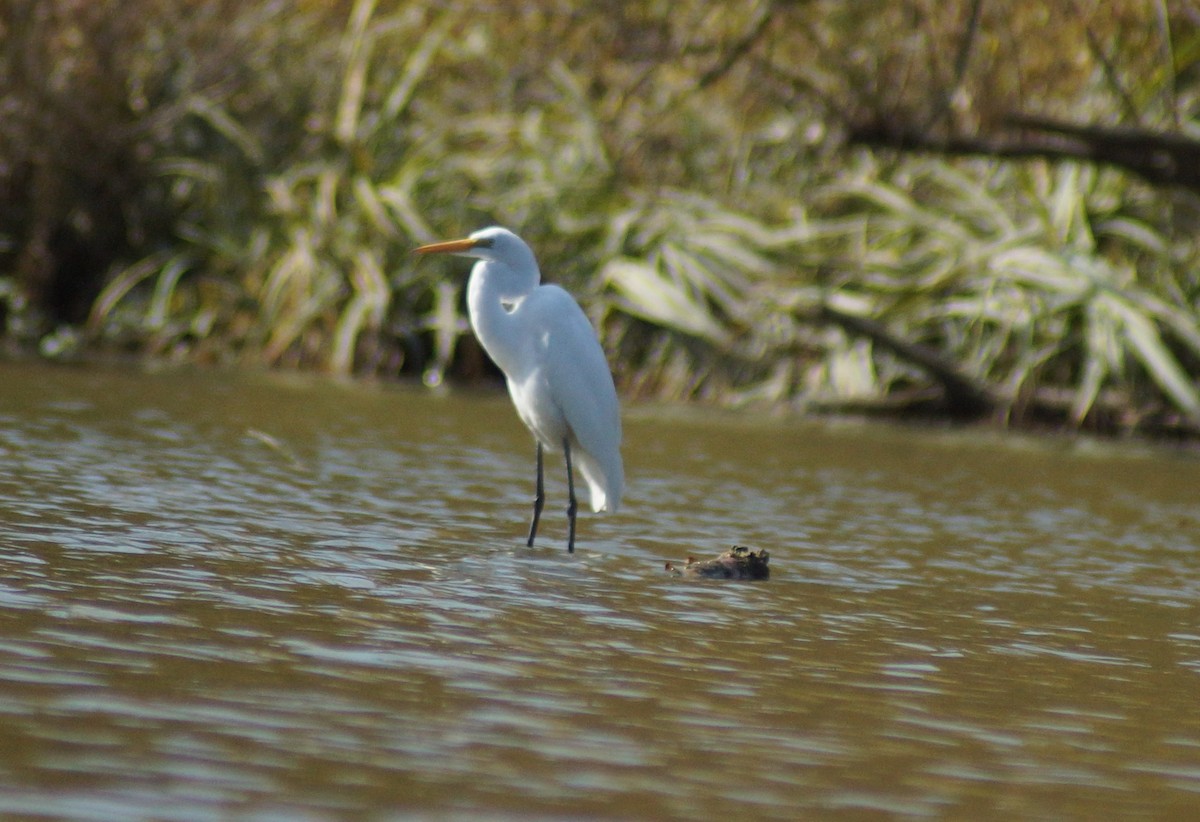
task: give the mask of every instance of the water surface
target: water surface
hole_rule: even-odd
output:
[[[1178,818],[1200,810],[1200,461],[1164,449],[636,407],[626,411],[627,505],[617,516],[580,515],[577,554],[567,556],[560,463],[547,461],[548,501],[537,546],[524,547],[535,449],[503,394],[445,393],[275,376],[132,372],[0,363],[0,783],[0,816],[93,819],[307,819],[443,817],[800,818]],[[714,555],[735,542],[770,550],[774,575],[765,583],[694,581],[665,575],[663,561]]]

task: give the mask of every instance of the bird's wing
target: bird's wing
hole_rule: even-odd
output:
[[[537,309],[543,320],[544,339],[538,342],[544,346],[545,378],[553,400],[561,411],[578,447],[604,476],[604,483],[614,509],[619,499],[624,478],[620,455],[621,429],[619,406],[610,369],[595,331],[582,310],[569,294],[555,285],[538,288],[539,305]]]
[[[619,408],[610,369],[595,331],[583,311],[569,294],[556,286],[546,286],[541,289],[546,313],[546,374],[551,392],[581,446],[588,451],[619,447],[620,438]]]

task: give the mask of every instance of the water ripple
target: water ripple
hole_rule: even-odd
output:
[[[1200,520],[1193,507],[1200,467],[1168,456],[1095,449],[1075,454],[903,431],[845,429],[637,411],[628,419],[630,498],[620,517],[581,516],[578,553],[566,556],[561,468],[547,461],[548,502],[537,547],[524,547],[533,448],[501,397],[452,397],[292,380],[2,369],[20,390],[0,413],[0,450],[8,462],[0,527],[0,814],[82,818],[219,818],[235,807],[265,818],[419,815],[792,818],[852,812],[940,818],[997,806],[1020,818],[1167,813],[1200,793],[1195,684],[1200,668]],[[771,550],[772,580],[742,585],[668,577],[661,563],[716,553],[737,542]]]

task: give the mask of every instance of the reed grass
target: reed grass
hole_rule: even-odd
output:
[[[471,372],[480,359],[464,353],[459,262],[416,264],[411,247],[499,222],[520,231],[537,249],[546,276],[575,290],[597,324],[627,393],[728,403],[879,404],[937,383],[925,367],[820,312],[869,318],[896,337],[943,357],[994,400],[999,419],[1020,424],[1044,396],[1058,396],[1064,424],[1136,427],[1151,417],[1200,422],[1199,236],[1196,193],[1152,188],[1126,172],[1084,164],[912,158],[839,146],[838,125],[857,112],[927,123],[935,131],[953,119],[983,127],[1011,107],[1069,108],[1079,120],[1130,115],[1184,127],[1200,60],[1200,32],[1174,4],[1117,0],[1102,21],[1070,13],[1047,23],[1043,3],[1016,0],[1005,10],[967,0],[933,6],[923,0],[858,4],[753,2],[737,8],[687,1],[666,9],[631,2],[571,11],[547,0],[512,9],[376,0],[335,3],[204,2],[185,12],[160,0],[133,0],[108,13],[73,14],[70,0],[14,4],[0,104],[14,114],[0,124],[0,187],[15,205],[0,221],[0,288],[8,335],[50,336],[63,324],[79,324],[92,348],[120,348],[172,360],[314,368],[336,373],[423,375],[428,383]],[[91,249],[93,267],[76,272],[52,245],[66,233]],[[98,102],[84,111],[93,154],[82,164],[68,124],[80,125],[80,95]],[[55,285],[85,296],[83,316],[57,311],[48,296]]]

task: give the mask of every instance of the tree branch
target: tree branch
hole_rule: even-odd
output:
[[[840,311],[826,304],[821,307],[819,314],[820,319],[839,325],[849,333],[867,338],[877,345],[890,351],[901,360],[911,363],[926,372],[942,385],[949,413],[959,417],[976,417],[984,415],[998,406],[998,400],[986,385],[961,372],[953,361],[932,348],[899,338],[882,324],[874,320]]]
[[[1013,159],[1038,157],[1050,159],[1092,162],[1124,168],[1157,185],[1177,185],[1200,191],[1200,141],[1179,133],[1121,126],[1115,127],[1073,123],[1016,112],[1005,121],[1022,132],[1017,135],[952,136],[943,138],[930,133],[875,122],[849,127],[849,142],[904,151],[940,153],[947,155],[977,155]]]

